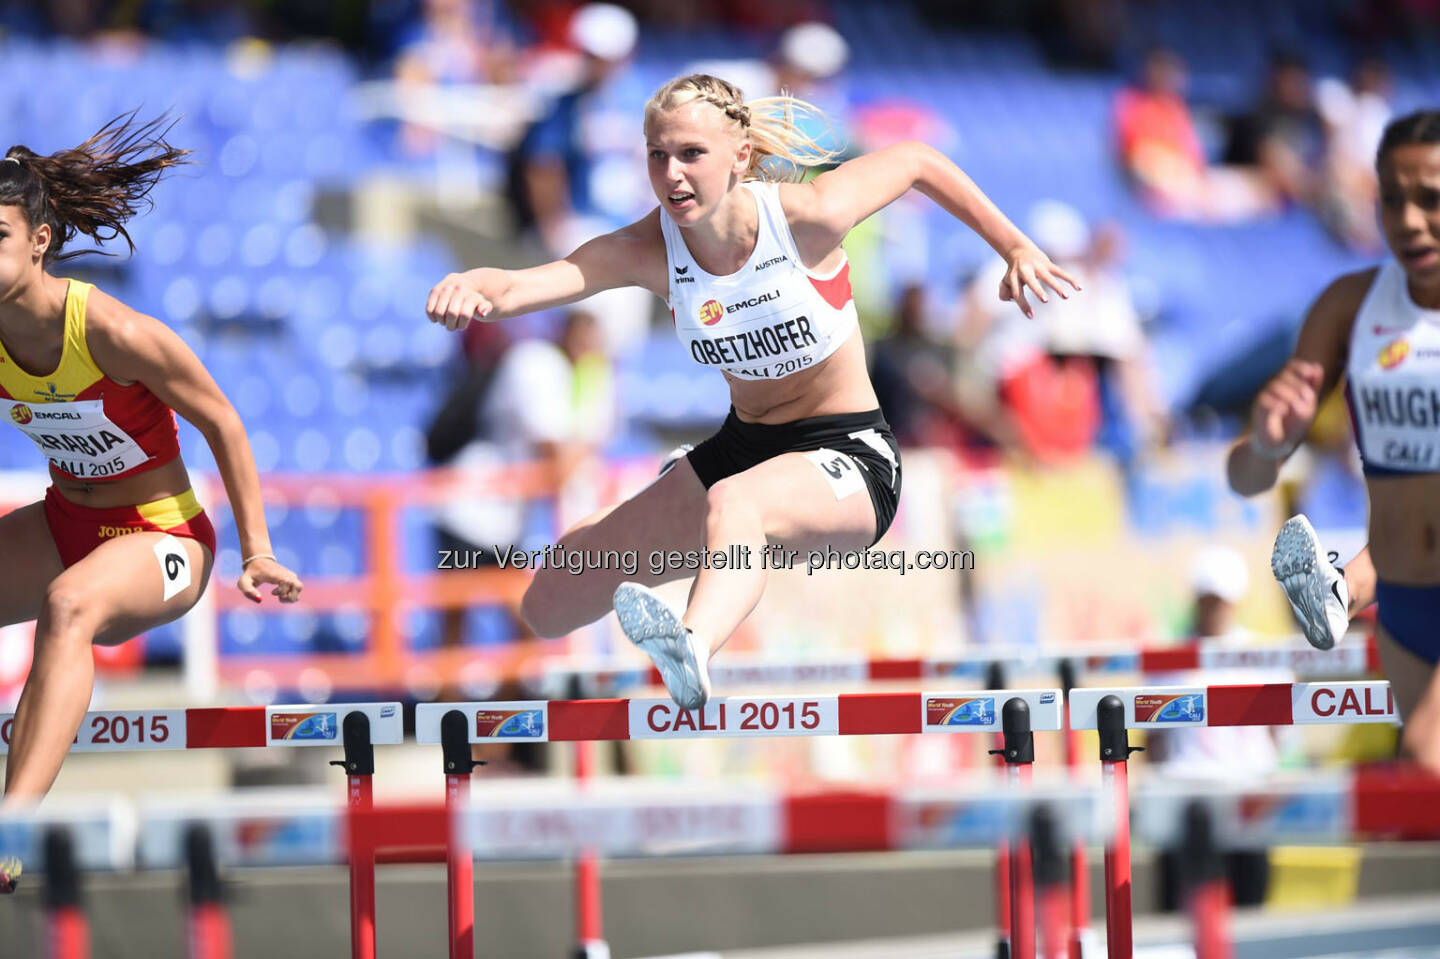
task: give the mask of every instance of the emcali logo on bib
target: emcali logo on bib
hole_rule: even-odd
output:
[[[702,323],[707,326],[715,325],[723,316],[725,311],[723,307],[718,301],[711,299],[702,304],[699,309],[699,317]]]
[[[1377,361],[1381,367],[1388,370],[1400,365],[1410,353],[1410,347],[1408,341],[1402,338],[1392,342],[1383,348],[1378,355]]]

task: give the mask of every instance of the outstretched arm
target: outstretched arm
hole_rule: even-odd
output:
[[[448,275],[430,291],[425,310],[431,321],[459,331],[474,319],[492,321],[570,303],[614,287],[637,285],[654,289],[655,283],[646,281],[646,268],[656,260],[651,253],[660,237],[659,208],[645,218],[617,231],[592,239],[564,258],[531,268],[518,270],[482,268]]]
[[[104,320],[96,324],[93,307],[86,337],[97,365],[116,381],[141,381],[156,397],[200,430],[213,452],[234,515],[243,558],[250,558],[236,587],[253,602],[261,602],[260,585],[270,584],[280,602],[297,602],[303,586],[298,576],[274,559],[265,517],[258,474],[241,418],[196,355],[178,335],[162,323],[105,296]]]
[[[1232,445],[1227,461],[1227,478],[1232,489],[1244,497],[1266,491],[1275,485],[1282,465],[1305,438],[1317,413],[1320,400],[1338,384],[1348,353],[1348,339],[1355,316],[1375,274],[1371,269],[1337,278],[1321,295],[1305,318],[1292,358],[1261,391],[1254,404],[1250,429]]]
[[[782,187],[782,197],[791,228],[803,256],[815,263],[839,246],[850,229],[912,189],[918,190],[973,230],[1006,260],[1008,268],[1001,286],[1001,299],[1014,299],[1027,316],[1033,315],[1025,293],[1027,286],[1043,303],[1048,301],[1045,285],[1066,298],[1061,281],[1079,291],[1078,282],[1054,264],[1003,214],[962,170],[937,150],[920,142],[904,142],[853,159],[805,184]]]

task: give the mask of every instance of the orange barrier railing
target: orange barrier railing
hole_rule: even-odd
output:
[[[220,683],[237,684],[255,675],[256,669],[280,687],[294,686],[306,671],[319,670],[336,688],[403,688],[422,678],[450,680],[462,675],[511,676],[524,672],[523,659],[563,650],[563,641],[510,644],[500,651],[453,648],[419,651],[407,649],[401,625],[406,614],[415,610],[440,610],[492,605],[517,609],[532,573],[518,569],[490,569],[413,574],[402,567],[401,514],[405,509],[436,506],[459,496],[529,500],[555,496],[560,490],[553,471],[538,463],[472,470],[441,469],[396,475],[316,474],[267,474],[262,481],[266,505],[306,506],[322,495],[326,506],[362,510],[365,571],[358,576],[320,577],[302,575],[305,585],[301,606],[310,613],[362,612],[370,616],[370,643],[357,652],[274,656],[227,655],[217,661]],[[255,607],[234,589],[214,590],[216,614]],[[223,487],[212,479],[211,487],[218,495]]]

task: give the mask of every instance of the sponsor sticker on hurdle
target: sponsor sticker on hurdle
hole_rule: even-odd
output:
[[[970,692],[926,692],[922,694],[922,732],[970,733],[1002,730],[1005,704],[1012,699],[1022,699],[1028,707],[1030,728],[1034,730],[1059,730],[1062,723],[1062,698],[1059,690],[989,690]]]
[[[520,708],[516,709],[476,709],[472,734],[478,739],[501,739],[543,741],[545,737],[545,714],[542,708]]]
[[[1389,682],[1344,682],[1340,683],[1297,683],[1292,686],[1292,716],[1294,724],[1327,724],[1398,723],[1399,719]]]
[[[184,709],[146,711],[96,711],[86,713],[70,749],[79,752],[186,749],[186,715]],[[8,753],[14,724],[14,714],[0,714],[0,753]]]
[[[836,696],[806,698],[794,697],[737,698],[729,697],[712,700],[701,710],[682,710],[670,699],[633,699],[628,702],[630,739],[654,739],[741,738],[775,736],[833,735],[838,732],[838,709]]]
[[[1151,724],[1157,726],[1183,724],[1204,725],[1206,717],[1204,692],[1185,692],[1174,694],[1140,693],[1134,696],[1133,713],[1136,724]]]
[[[547,742],[550,727],[546,701],[542,700],[473,703],[446,702],[417,704],[415,716],[415,736],[418,743],[441,743],[441,724],[446,714],[457,710],[465,716],[467,735],[471,743],[497,740]]]
[[[369,721],[369,739],[372,744],[395,744],[402,741],[403,733],[399,703],[367,703],[366,704],[282,705],[266,707],[267,744],[274,746],[323,746],[344,744],[344,721],[351,713],[364,713]]]

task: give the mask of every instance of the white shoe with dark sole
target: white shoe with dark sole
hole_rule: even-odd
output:
[[[682,624],[678,615],[652,590],[640,584],[628,582],[620,585],[614,593],[614,608],[622,628],[629,639],[649,657],[659,671],[667,691],[683,710],[701,709],[709,699],[708,655],[692,632]]]
[[[1317,649],[1328,650],[1344,635],[1349,625],[1348,590],[1342,571],[1333,564],[1338,555],[1330,552],[1328,561],[1322,551],[1315,530],[1303,514],[1298,514],[1285,522],[1277,536],[1272,554],[1272,572],[1282,587],[1308,641]]]

